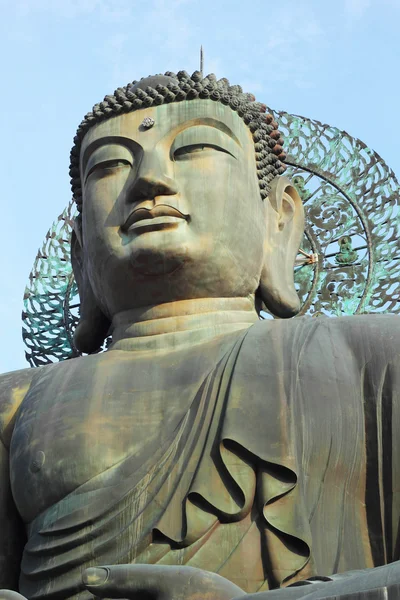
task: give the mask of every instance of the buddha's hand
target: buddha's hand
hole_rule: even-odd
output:
[[[141,565],[118,565],[86,569],[83,578],[85,586],[96,598],[123,598],[129,600],[229,600],[246,594],[239,587],[219,575],[195,568],[184,566]]]
[[[14,591],[5,589],[0,589],[0,600],[27,600],[25,597]]]

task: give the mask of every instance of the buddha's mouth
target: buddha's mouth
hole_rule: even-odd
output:
[[[132,212],[122,227],[121,226],[122,231],[126,232],[137,228],[134,226],[142,221],[155,224],[170,224],[178,222],[183,219],[188,222],[190,219],[189,215],[183,213],[176,208],[165,204],[159,204],[150,209],[139,207]],[[140,224],[144,226],[145,222]]]

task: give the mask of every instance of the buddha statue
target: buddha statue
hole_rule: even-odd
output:
[[[87,356],[3,375],[0,379],[0,586],[2,599],[85,600],[93,597],[164,600],[234,599],[321,598],[358,592],[374,595],[376,588],[398,591],[400,459],[396,433],[400,428],[400,325],[396,315],[369,315],[328,319],[294,318],[300,307],[293,280],[293,267],[304,229],[304,210],[296,188],[285,175],[283,141],[275,121],[255,98],[223,79],[181,72],[145,78],[120,89],[93,108],[79,127],[71,155],[72,188],[79,211],[72,240],[71,257],[81,301],[80,319],[74,342]],[[96,352],[109,334],[113,338],[106,352]],[[277,319],[259,320],[260,310],[268,310]]]

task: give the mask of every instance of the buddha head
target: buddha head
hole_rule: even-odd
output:
[[[162,303],[199,298],[252,298],[259,309],[264,307],[278,317],[291,317],[299,311],[299,301],[294,287],[293,266],[304,228],[304,216],[300,196],[285,176],[283,142],[276,123],[263,105],[225,79],[217,81],[212,74],[204,78],[198,71],[190,77],[186,72],[168,73],[136,81],[108,96],[87,115],[78,129],[71,155],[71,179],[73,194],[80,213],[75,223],[71,251],[73,268],[81,300],[80,322],[75,333],[75,343],[82,352],[93,352],[101,345],[115,315],[123,311]]]

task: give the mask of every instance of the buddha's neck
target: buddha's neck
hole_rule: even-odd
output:
[[[248,298],[206,298],[180,301],[135,309],[122,312],[114,316],[112,323],[112,343],[110,350],[165,352],[185,349],[211,340],[216,337],[249,328],[258,319],[253,300]]]

